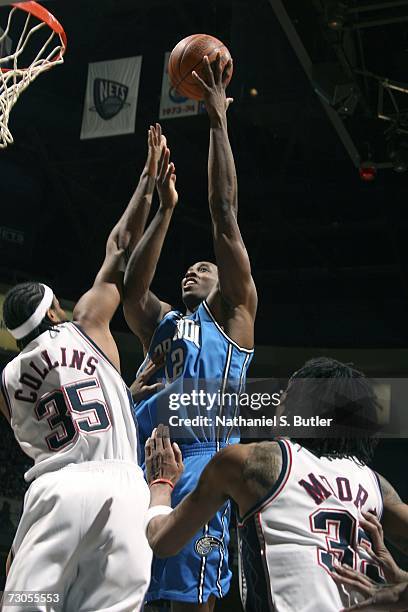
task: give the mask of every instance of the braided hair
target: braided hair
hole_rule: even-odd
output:
[[[43,298],[45,290],[43,286],[37,282],[28,282],[18,284],[10,290],[6,294],[3,306],[3,319],[5,324],[8,329],[15,329],[24,323],[33,314]],[[46,314],[39,326],[22,339],[16,341],[19,349],[21,350],[35,338],[44,332],[53,328],[53,323]]]
[[[296,439],[296,441],[318,456],[324,456],[334,458],[351,458],[365,464],[371,461],[378,442],[376,435],[379,431],[378,415],[381,410],[378,400],[370,382],[363,373],[352,366],[327,357],[319,357],[307,361],[302,368],[293,374],[289,381],[285,403],[285,414],[291,415],[298,414],[305,416],[321,415],[331,417],[335,424],[330,437]]]

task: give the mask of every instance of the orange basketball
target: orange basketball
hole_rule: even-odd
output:
[[[202,61],[205,55],[207,55],[211,64],[215,60],[218,53],[220,53],[221,59],[221,66],[224,67],[231,57],[229,50],[221,41],[214,37],[204,34],[195,34],[187,37],[180,41],[174,48],[169,58],[168,71],[169,77],[172,85],[177,92],[182,95],[192,99],[199,100],[203,97],[201,88],[194,79],[191,74],[193,70],[197,72],[199,76],[203,77],[203,65]],[[232,69],[227,80],[228,84],[232,76]]]

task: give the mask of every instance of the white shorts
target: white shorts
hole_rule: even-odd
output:
[[[30,606],[26,604],[9,606],[5,599],[3,609],[12,612],[135,612],[140,610],[150,579],[152,554],[143,530],[143,525],[150,498],[149,491],[139,466],[118,461],[106,461],[70,465],[58,471],[42,475],[32,483],[25,496],[24,509],[13,544],[14,557],[4,592],[25,591],[49,594],[59,594],[60,603],[41,604]]]

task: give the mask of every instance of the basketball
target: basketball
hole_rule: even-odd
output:
[[[203,58],[207,54],[210,63],[214,62],[218,53],[220,53],[221,59],[221,67],[224,68],[227,63],[231,58],[228,48],[218,39],[209,35],[203,34],[195,34],[187,37],[180,41],[174,48],[170,55],[168,67],[168,72],[171,84],[178,93],[192,99],[199,100],[203,97],[201,88],[194,79],[191,74],[192,70],[196,71],[199,76],[203,78]],[[227,80],[227,85],[232,77],[232,68]]]

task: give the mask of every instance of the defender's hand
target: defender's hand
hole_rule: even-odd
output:
[[[368,609],[408,610],[408,573],[399,568],[384,543],[382,524],[372,512],[363,512],[363,518],[359,521],[361,526],[370,537],[372,544],[372,549],[367,546],[364,547],[368,555],[382,568],[386,581],[398,583],[393,585],[379,585],[363,574],[352,569],[345,565],[337,565],[332,576],[335,581],[363,594],[368,599],[347,609],[352,610]]]
[[[146,167],[148,174],[154,178],[157,178],[159,163],[163,149],[165,149],[167,142],[166,137],[162,134],[162,130],[160,124],[156,122],[155,126],[150,126],[148,133],[148,155],[146,163]]]
[[[372,543],[372,549],[366,546],[364,548],[372,559],[380,566],[384,573],[385,578],[388,583],[408,582],[408,573],[399,568],[388,549],[385,545],[382,525],[376,516],[370,512],[362,512],[364,518],[359,519],[360,525],[369,536]]]
[[[156,383],[151,385],[147,384],[150,379],[164,364],[164,354],[153,356],[153,360],[149,360],[144,370],[136,379],[130,388],[133,399],[136,403],[144,399],[148,396],[164,388],[164,384],[160,383]]]
[[[211,119],[220,119],[224,117],[229,106],[233,102],[233,98],[227,98],[225,91],[228,79],[232,66],[232,60],[228,61],[223,70],[221,68],[221,58],[219,52],[214,62],[210,64],[208,56],[204,56],[203,63],[204,78],[201,78],[194,70],[192,73],[193,78],[201,85],[204,100],[207,111]]]
[[[359,603],[344,609],[344,611],[365,610],[365,609],[374,610],[381,610],[405,612],[408,610],[408,582],[389,586],[389,585],[382,586],[378,585],[370,584],[369,579],[362,574],[344,566],[340,566],[341,569],[337,568],[341,578],[340,583],[346,585],[350,588],[366,595],[367,599]]]
[[[175,167],[173,162],[170,162],[170,150],[166,147],[163,148],[159,163],[159,173],[156,184],[160,199],[161,207],[164,209],[170,210],[174,209],[178,201],[178,194],[176,190],[176,180]]]
[[[171,444],[168,427],[161,424],[153,430],[151,437],[147,441],[145,447],[145,452],[146,472],[148,484],[160,478],[170,480],[175,485],[183,472],[184,468],[180,449],[176,443]]]

